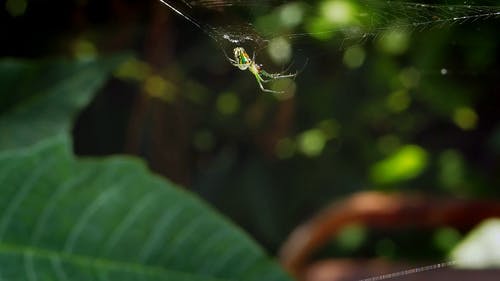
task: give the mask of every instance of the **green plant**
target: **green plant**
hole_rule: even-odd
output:
[[[142,162],[132,157],[79,158],[72,154],[72,144],[69,132],[75,116],[90,100],[125,56],[86,61],[59,61],[31,62],[8,59],[0,62],[0,97],[2,108],[0,119],[0,261],[0,276],[2,280],[288,280],[287,275],[264,252],[253,240],[195,196],[164,179],[149,172]]]

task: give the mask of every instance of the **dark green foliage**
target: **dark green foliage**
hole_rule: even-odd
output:
[[[0,60],[0,83],[1,87],[0,104],[0,150],[15,148],[30,145],[55,135],[65,135],[71,130],[73,121],[78,112],[90,102],[97,90],[101,88],[108,77],[110,71],[116,68],[119,63],[124,61],[125,56],[117,56],[101,60],[79,61],[57,60],[36,63],[11,59]]]

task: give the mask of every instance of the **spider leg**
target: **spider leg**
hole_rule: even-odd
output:
[[[262,91],[264,92],[278,94],[282,94],[285,92],[281,91],[276,91],[264,88],[263,84],[261,83],[263,82],[265,83],[270,81],[272,80],[264,80],[259,74],[255,75],[257,81]]]
[[[227,59],[228,59],[233,66],[239,66],[239,65],[238,61],[235,60],[228,57]]]
[[[241,69],[244,65],[245,66],[244,64],[240,64],[238,61],[228,57],[227,58],[232,65]]]
[[[262,71],[259,71],[261,72],[256,72],[258,73],[254,74],[255,75],[257,80],[262,83],[267,83],[273,81],[273,79],[264,79],[262,73]]]
[[[265,79],[261,77],[261,80],[259,80],[263,83],[268,83],[278,79],[280,78],[276,78],[274,77],[270,79]]]
[[[262,79],[261,82],[266,83],[268,83],[275,80],[280,79],[288,78],[292,78],[296,77],[296,74],[289,74],[291,75],[286,75],[272,76],[271,79]],[[270,77],[268,76],[267,76],[265,77]]]
[[[265,77],[269,78],[271,78],[265,81],[268,82],[275,79],[292,78],[296,77],[297,75],[297,73],[286,74],[274,73],[276,74],[271,74],[263,70],[262,69],[260,74]]]
[[[245,64],[241,64],[235,61],[233,61],[235,62],[231,61],[231,64],[236,67],[240,69],[240,70],[244,70],[248,69],[249,66]]]
[[[259,72],[259,74],[258,74],[260,82],[264,83],[268,83],[275,80],[276,79],[264,79],[263,76],[265,77],[269,77],[268,76],[264,76],[262,72],[263,71]]]

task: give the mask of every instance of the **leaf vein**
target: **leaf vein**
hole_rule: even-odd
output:
[[[53,256],[50,258],[53,269],[55,271],[56,275],[60,281],[67,281],[69,280],[65,272],[63,266],[62,268],[61,259],[58,257],[60,256]]]
[[[68,179],[64,182],[60,184],[57,188],[56,192],[49,198],[48,202],[43,210],[36,220],[36,226],[32,236],[32,244],[35,245],[39,239],[44,226],[50,215],[54,210],[57,206],[56,204],[58,199],[75,187],[88,177],[90,174],[83,176],[72,178],[74,179],[68,180]]]
[[[53,160],[49,163],[42,165],[42,168],[37,169],[33,172],[32,172],[30,177],[25,181],[23,186],[19,189],[6,209],[1,221],[0,226],[0,241],[2,241],[6,230],[12,218],[24,199],[28,194],[31,189],[35,186],[34,184],[39,177],[41,177],[42,173],[46,171],[48,168],[52,167]]]
[[[159,243],[163,242],[162,238],[169,225],[174,219],[176,215],[180,213],[184,209],[182,205],[178,205],[171,209],[166,209],[156,225],[153,231],[148,238],[143,246],[139,256],[139,260],[144,263],[146,263],[152,253],[154,249],[158,248]]]
[[[127,214],[122,221],[111,235],[109,239],[105,245],[107,245],[105,250],[105,254],[108,255],[113,248],[114,248],[121,238],[128,228],[129,229],[138,216],[145,208],[151,201],[151,200],[156,198],[152,195],[156,195],[156,189],[153,190],[148,192],[143,195],[143,196]]]
[[[26,251],[23,256],[24,262],[24,267],[29,281],[36,281],[37,279],[34,264],[33,259],[33,255],[32,251]]]
[[[64,246],[64,251],[70,253],[73,251],[75,244],[80,234],[84,229],[92,215],[99,210],[99,208],[117,192],[119,188],[126,186],[125,182],[120,181],[120,183],[117,183],[108,188],[107,190],[96,194],[101,194],[94,199],[94,200],[83,212],[69,233]]]

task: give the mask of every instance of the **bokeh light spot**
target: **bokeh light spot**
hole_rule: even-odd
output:
[[[427,166],[428,162],[428,156],[426,151],[421,147],[414,145],[406,145],[385,159],[378,162],[371,168],[371,177],[374,182],[380,184],[389,184],[411,179],[412,179],[420,175]]]
[[[381,39],[377,41],[379,49],[389,54],[396,55],[402,54],[407,50],[409,43],[409,35],[407,31],[400,29],[390,29],[382,34],[380,38]]]
[[[411,102],[411,98],[410,97],[406,91],[400,90],[402,91],[397,91],[389,95],[386,102],[389,109],[394,112],[401,112],[407,109],[409,106]]]
[[[326,139],[329,140],[337,137],[339,133],[341,127],[337,120],[332,119],[328,119],[322,121],[318,123],[317,127],[322,131]]]
[[[152,74],[151,67],[145,62],[133,58],[126,61],[120,65],[114,73],[117,78],[124,79],[128,79],[132,80],[143,81]]]
[[[311,157],[317,156],[321,154],[327,141],[326,137],[323,132],[319,129],[312,129],[307,131],[306,131],[301,134],[298,139],[299,149],[304,155]]]
[[[154,75],[147,78],[144,83],[144,89],[147,94],[152,97],[158,98],[166,102],[170,102],[174,100],[175,96],[174,92],[176,87],[170,82],[166,80],[162,77],[157,75]]]
[[[478,120],[478,116],[476,112],[471,108],[467,107],[460,107],[455,110],[453,116],[453,120],[457,126],[464,130],[471,130],[475,128],[476,128]]]
[[[322,17],[313,17],[313,18],[307,21],[306,28],[309,33],[309,35],[319,40],[321,40],[325,41],[330,39],[334,36],[335,32],[331,31],[328,32],[324,32],[324,31],[332,28],[332,24],[328,22]]]
[[[239,111],[240,103],[239,99],[234,93],[228,92],[229,93],[224,93],[218,96],[216,103],[217,111],[224,115],[231,115]]]
[[[339,233],[336,240],[340,248],[344,250],[352,252],[358,249],[362,246],[365,241],[367,237],[367,232],[366,228],[362,225],[358,224],[352,224],[343,228]]]
[[[351,47],[346,50],[343,57],[343,61],[346,66],[352,69],[360,67],[364,62],[366,54],[363,48],[357,45]]]
[[[353,20],[353,16],[355,11],[353,6],[349,2],[337,0],[330,0],[322,3],[321,6],[321,12],[324,18],[329,22],[335,24],[347,24]]]
[[[444,252],[448,252],[452,250],[455,245],[457,245],[461,238],[461,235],[456,229],[448,227],[444,227],[436,230],[433,236],[434,243],[436,246],[438,248]]]
[[[285,100],[292,98],[295,94],[297,90],[297,85],[295,81],[293,79],[289,78],[286,78],[282,79],[278,79],[274,80],[271,84],[271,88],[274,90],[280,92],[278,93],[273,93],[272,95],[277,99],[282,101]]]
[[[420,79],[420,72],[414,68],[410,67],[402,70],[399,76],[399,78],[404,87],[408,89],[414,88],[419,85]]]
[[[281,37],[278,37],[273,39],[269,42],[268,51],[268,52],[272,60],[276,63],[284,63],[288,62],[291,58],[292,53],[292,49],[290,43],[285,38]]]
[[[27,0],[7,0],[5,3],[5,8],[8,13],[12,16],[15,17],[23,15],[26,12],[27,6],[28,5]]]
[[[95,45],[90,41],[85,39],[79,39],[74,42],[73,47],[73,51],[74,55],[77,59],[84,60],[90,60],[94,59],[97,55],[97,49]]]
[[[447,189],[457,191],[456,189],[460,187],[463,183],[464,179],[465,169],[464,159],[460,153],[454,150],[445,150],[439,157],[439,179],[442,185]]]
[[[283,6],[280,12],[280,19],[283,24],[284,25],[288,27],[294,27],[298,25],[302,22],[303,18],[304,11],[303,10],[299,3],[293,3]]]

